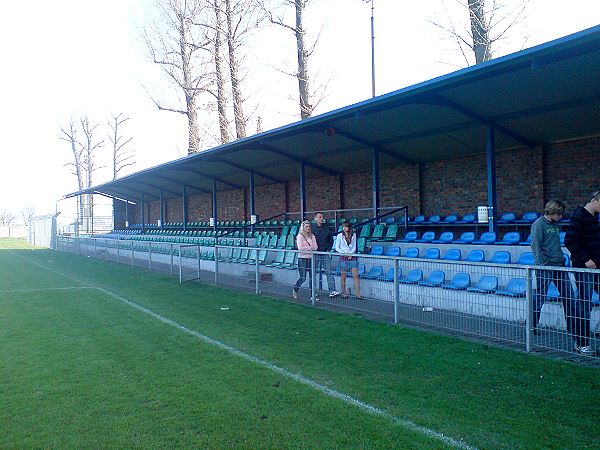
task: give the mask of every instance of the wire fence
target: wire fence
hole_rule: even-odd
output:
[[[349,258],[330,253],[314,252],[310,258],[303,258],[297,250],[223,245],[205,246],[196,244],[151,242],[101,238],[79,238],[62,236],[57,239],[57,249],[179,277],[180,282],[200,282],[287,298],[310,305],[353,312],[375,319],[418,326],[476,338],[529,352],[534,351],[556,356],[566,356],[600,365],[600,358],[594,354],[599,345],[600,313],[598,294],[600,287],[600,272],[591,270],[485,263],[439,259],[439,255],[425,254],[425,258],[398,257],[383,255],[354,255]]]

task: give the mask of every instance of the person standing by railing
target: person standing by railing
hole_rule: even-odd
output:
[[[351,270],[354,282],[355,294],[357,298],[362,298],[360,291],[360,284],[358,272],[358,260],[356,254],[357,243],[356,234],[354,233],[350,222],[346,221],[342,223],[342,233],[339,234],[335,242],[335,251],[340,254],[340,262],[341,280],[340,278],[342,297],[347,298],[348,294],[346,288],[347,271]]]
[[[545,205],[544,214],[535,221],[531,227],[531,247],[536,266],[565,267],[564,255],[561,248],[559,223],[565,211],[565,206],[560,200],[551,200]],[[534,298],[533,319],[534,334],[539,334],[538,325],[541,309],[551,283],[555,284],[562,302],[566,318],[568,333],[572,335],[576,334],[576,325],[577,317],[576,302],[573,297],[568,276],[568,272],[548,269],[549,270],[536,270],[536,294]]]
[[[337,234],[326,222],[322,212],[317,212],[314,217],[316,223],[312,227],[312,233],[315,235],[319,252],[329,252],[333,248],[334,240]],[[329,291],[329,297],[334,297],[340,295],[335,286],[335,280],[331,268],[331,256],[320,254],[315,256],[315,269],[320,276],[321,270],[325,272]]]
[[[293,298],[298,300],[298,293],[300,286],[306,281],[307,275],[309,280],[309,286],[312,293],[312,286],[311,263],[312,253],[318,249],[316,238],[311,229],[311,223],[307,220],[302,222],[299,232],[296,238],[296,246],[299,251],[298,256],[298,262],[299,278],[296,282],[293,289]]]
[[[579,206],[571,216],[570,223],[565,236],[565,245],[570,250],[573,268],[595,269],[597,272],[600,268],[600,225],[598,221],[598,215],[600,211],[600,191],[596,191],[593,195],[591,200],[583,207]],[[577,330],[577,341],[575,349],[578,353],[591,356],[595,355],[595,349],[589,344],[590,328],[590,316],[593,291],[600,292],[600,271],[596,273],[574,273],[579,297],[577,312],[578,323]]]

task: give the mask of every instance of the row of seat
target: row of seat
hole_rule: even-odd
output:
[[[463,232],[457,240],[452,232],[443,232],[437,239],[434,231],[426,231],[420,238],[416,231],[409,231],[403,238],[398,240],[399,242],[432,243],[448,244],[453,243],[467,244],[486,245],[512,245],[531,246],[531,234],[523,241],[520,232],[507,232],[500,240],[495,232],[484,232],[477,238],[474,232]],[[565,232],[560,232],[561,245],[564,245]]]

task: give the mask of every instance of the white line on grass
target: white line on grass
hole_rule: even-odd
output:
[[[302,375],[292,372],[249,354],[186,327],[149,309],[108,290],[101,287],[93,287],[105,294],[126,304],[133,308],[177,329],[230,353],[264,367],[298,382],[307,385],[328,396],[339,399],[346,403],[357,407],[364,411],[380,416],[400,425],[409,430],[428,437],[434,438],[452,447],[471,450],[477,448],[468,445],[461,440],[457,440],[429,428],[419,425],[408,419],[403,419],[377,407],[364,402],[342,392],[330,388],[307,378]],[[66,275],[35,262],[29,261],[35,265],[48,271],[83,284],[83,282],[70,275]]]
[[[4,290],[0,290],[0,293],[8,294],[15,293],[31,293],[35,292],[54,291],[66,290],[85,289],[97,289],[96,287],[84,286],[72,286],[70,287],[58,287],[42,288],[22,289]]]

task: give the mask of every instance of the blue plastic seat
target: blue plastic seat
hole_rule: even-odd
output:
[[[389,216],[385,218],[384,222],[386,225],[390,225],[394,223],[395,223],[395,218],[393,216]]]
[[[473,262],[484,262],[485,260],[485,253],[481,250],[476,249],[471,251],[470,251],[468,255],[467,256],[466,261]]]
[[[384,250],[382,245],[374,245],[371,249],[370,255],[383,255]]]
[[[454,248],[452,248],[447,251],[442,259],[444,260],[455,261],[460,261],[462,257],[462,253],[460,249]]]
[[[418,237],[418,235],[416,231],[408,231],[404,237],[405,238],[400,239],[400,241],[405,242],[415,242]]]
[[[463,232],[460,237],[459,239],[453,241],[453,243],[457,243],[470,244],[475,240],[475,234],[472,232]]]
[[[360,277],[366,273],[366,268],[365,264],[359,264],[357,272]]]
[[[445,218],[443,221],[444,224],[454,224],[458,221],[458,217],[456,214],[452,214],[445,217]]]
[[[413,269],[408,272],[408,273],[406,277],[400,277],[399,279],[399,283],[404,284],[416,284],[420,281],[421,281],[423,277],[423,273],[421,269]]]
[[[422,235],[421,239],[418,239],[414,242],[423,243],[431,243],[435,238],[435,233],[432,231],[427,231]]]
[[[440,250],[437,248],[427,248],[423,257],[426,259],[440,259]]]
[[[509,252],[505,251],[496,251],[492,256],[492,257],[489,261],[489,263],[496,264],[509,264],[511,261],[511,256]]]
[[[401,250],[400,252],[400,247],[396,246],[391,246],[387,248],[384,253],[385,256],[396,257],[400,256]]]
[[[509,281],[505,289],[500,289],[496,290],[496,294],[504,296],[517,297],[524,297],[526,292],[526,280],[523,278],[513,278],[509,280]]]
[[[470,224],[475,222],[475,215],[473,214],[466,214],[468,215],[464,215],[462,219],[457,221],[457,223],[462,224]]]
[[[452,232],[443,232],[437,240],[433,240],[432,243],[438,243],[447,244],[452,243],[452,242],[454,238],[454,233]]]
[[[362,278],[369,279],[377,279],[383,276],[383,267],[379,265],[377,265],[371,267],[368,273],[361,275]]]
[[[445,272],[438,270],[433,270],[429,275],[427,279],[418,282],[418,285],[425,286],[433,287],[442,285],[445,280]]]
[[[514,221],[517,223],[532,223],[536,221],[539,216],[540,215],[536,212],[528,212],[524,213],[521,219]]]
[[[415,247],[411,247],[406,250],[404,254],[404,257],[409,258],[418,258],[419,256],[419,249]]]
[[[507,232],[500,241],[496,242],[496,245],[518,245],[521,239],[520,233],[516,232]]]
[[[489,231],[483,233],[478,240],[474,241],[473,240],[473,244],[488,245],[493,245],[496,241],[497,237],[495,232],[489,232]]]
[[[467,273],[461,272],[455,274],[450,282],[442,284],[441,288],[456,290],[463,290],[467,289],[470,285],[470,275]]]
[[[522,246],[531,246],[531,234],[529,234],[527,238],[523,241],[519,242],[519,245]]]
[[[565,246],[565,243],[564,243],[566,232],[565,233],[564,231],[559,233],[561,246]]]
[[[387,272],[383,275],[382,280],[388,282],[393,282],[394,278],[394,268],[393,266],[389,268]],[[400,267],[398,269],[398,277],[400,277],[402,273],[402,271]]]
[[[534,256],[532,252],[523,252],[519,257],[515,264],[526,265],[533,265],[535,264],[535,260]]]
[[[498,277],[491,275],[482,275],[479,279],[475,286],[467,288],[467,292],[488,293],[494,292],[497,288],[498,284]]]
[[[513,212],[507,212],[502,214],[498,221],[498,223],[511,223],[515,222],[516,218],[516,214]]]
[[[427,221],[427,223],[432,224],[437,224],[439,223],[441,219],[439,215],[431,215]]]
[[[413,224],[417,224],[419,225],[424,223],[425,221],[425,216],[421,215],[419,215],[415,217],[412,222]]]

